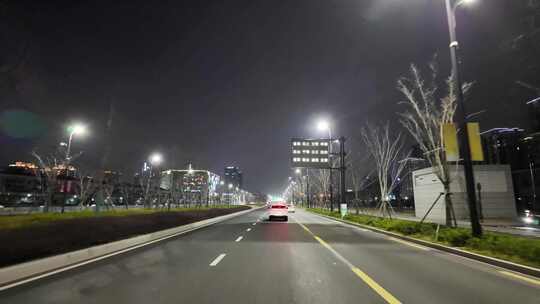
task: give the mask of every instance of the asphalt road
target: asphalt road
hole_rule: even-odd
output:
[[[162,242],[24,285],[0,292],[0,303],[142,303],[146,304],[169,303],[413,303],[540,303],[540,281],[474,261],[396,240],[380,234],[343,224],[299,210],[290,216],[289,222],[268,222],[265,218],[265,210],[258,210],[239,217]]]

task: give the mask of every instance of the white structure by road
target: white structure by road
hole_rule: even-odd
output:
[[[474,165],[474,172],[478,199],[478,184],[480,184],[480,211],[484,218],[488,219],[501,218],[513,218],[517,217],[514,195],[513,183],[509,165]],[[439,195],[444,190],[442,185],[430,167],[412,172],[413,183],[415,202],[415,217],[422,218]],[[452,177],[450,188],[452,200],[457,220],[469,219],[469,211],[466,199],[466,189],[463,170],[463,166],[451,165]],[[439,199],[439,200],[426,219],[427,222],[445,223],[446,219],[444,196]]]

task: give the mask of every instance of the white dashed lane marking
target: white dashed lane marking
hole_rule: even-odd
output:
[[[208,265],[212,267],[217,265],[226,255],[227,254],[223,253],[221,254],[212,261],[212,262]]]

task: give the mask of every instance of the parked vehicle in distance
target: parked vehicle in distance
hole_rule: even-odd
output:
[[[280,218],[286,221],[288,221],[288,208],[286,204],[281,202],[273,202],[268,210],[268,217],[269,221],[271,221],[275,218]]]
[[[288,212],[291,213],[295,213],[295,206],[293,204],[289,204],[288,207]]]

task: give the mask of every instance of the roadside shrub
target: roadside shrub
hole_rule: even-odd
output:
[[[439,233],[439,241],[444,242],[456,247],[464,247],[472,236],[471,232],[467,229],[457,228],[442,228]]]

